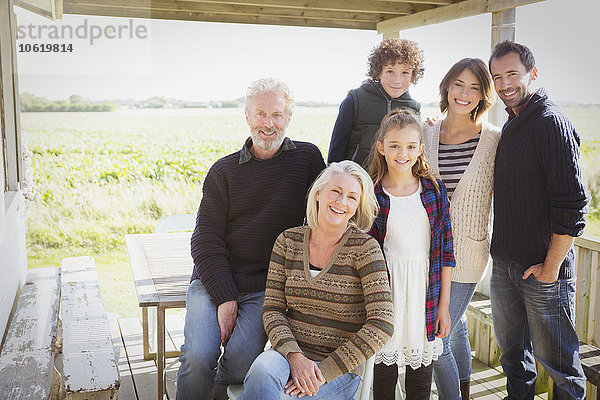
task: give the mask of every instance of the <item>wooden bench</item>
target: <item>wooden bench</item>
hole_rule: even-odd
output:
[[[63,379],[67,399],[116,399],[120,383],[120,379],[108,321],[100,293],[100,289],[93,259],[89,257],[74,257],[63,259],[61,263],[62,277],[62,302],[61,311],[63,334]]]
[[[600,349],[592,345],[580,342],[580,356],[584,372],[588,381],[597,388],[600,387]]]
[[[58,319],[60,295],[60,272],[57,267],[32,269],[28,272],[26,280],[18,299],[6,333],[5,340],[0,355],[0,397],[8,399],[50,399],[52,382],[54,374],[54,363],[57,350]]]

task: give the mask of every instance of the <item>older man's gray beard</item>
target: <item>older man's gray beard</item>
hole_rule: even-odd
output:
[[[258,129],[251,131],[252,144],[258,147],[263,150],[268,151],[279,149],[284,140],[285,136],[285,131],[281,130],[278,131],[274,139],[270,140],[268,139],[264,139],[261,137]],[[267,134],[272,132],[261,130]]]

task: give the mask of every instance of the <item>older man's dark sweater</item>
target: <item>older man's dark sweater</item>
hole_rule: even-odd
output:
[[[280,152],[271,159],[263,160],[252,158],[248,161],[240,158],[242,150],[220,159],[211,167],[204,181],[202,198],[198,212],[196,226],[191,241],[191,251],[195,269],[190,280],[199,279],[217,304],[237,299],[240,294],[264,291],[271,252],[277,236],[286,229],[303,224],[306,194],[311,184],[325,165],[319,149],[311,143],[293,141],[295,147]]]
[[[523,269],[535,264],[544,262],[553,233],[575,237],[583,234],[588,201],[581,178],[579,155],[580,138],[571,122],[555,103],[551,102],[543,89],[539,89],[532,97],[527,106],[518,116],[508,121],[504,126],[496,153],[494,183],[494,221],[491,254],[494,259],[520,264]],[[559,274],[560,279],[574,276],[574,255],[571,248],[564,261]]]

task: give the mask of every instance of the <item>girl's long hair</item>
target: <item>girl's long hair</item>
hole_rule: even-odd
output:
[[[418,116],[408,110],[402,110],[394,109],[384,117],[376,134],[370,152],[368,159],[368,171],[375,185],[381,181],[388,172],[388,167],[385,158],[377,149],[377,142],[383,143],[389,131],[396,129],[411,128],[416,130],[419,134],[419,144],[423,144],[423,133],[422,124]],[[431,181],[439,193],[439,185],[430,163],[423,152],[418,156],[417,161],[412,168],[413,175],[418,178],[422,177]]]

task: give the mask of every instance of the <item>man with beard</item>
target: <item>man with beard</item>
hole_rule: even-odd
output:
[[[314,144],[287,139],[284,135],[293,111],[293,99],[287,86],[281,81],[269,78],[255,81],[247,91],[245,107],[246,120],[251,132],[242,149],[219,160],[211,167],[204,181],[202,197],[191,242],[191,251],[194,262],[194,269],[186,297],[186,317],[180,367],[177,376],[177,398],[181,400],[192,399],[227,399],[226,385],[241,383],[254,359],[262,352],[267,339],[263,328],[262,311],[267,272],[272,249],[277,236],[285,229],[303,224],[306,193],[316,177],[325,166],[321,153]]]
[[[581,178],[579,163],[580,137],[571,122],[555,103],[549,100],[544,89],[533,89],[532,82],[538,77],[533,55],[527,47],[517,43],[507,41],[497,44],[492,53],[489,65],[496,91],[505,104],[509,117],[503,128],[496,154],[494,180],[494,219],[491,251],[493,266],[490,291],[494,329],[501,352],[500,362],[507,377],[508,399],[533,399],[535,394],[536,369],[534,355],[544,367],[554,382],[553,395],[555,399],[585,399],[586,380],[580,363],[578,338],[574,328],[575,282],[575,270],[573,246],[574,238],[583,233],[588,200]]]

